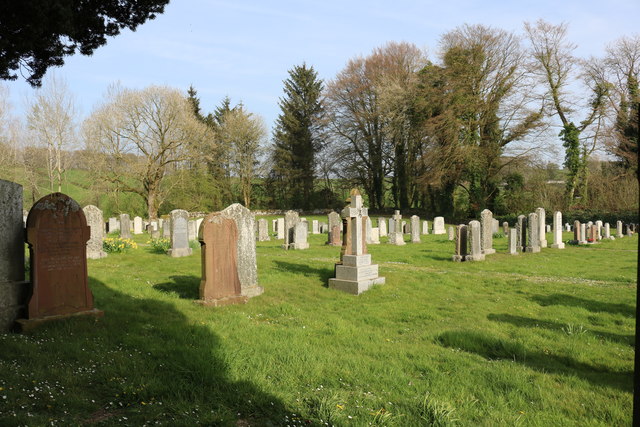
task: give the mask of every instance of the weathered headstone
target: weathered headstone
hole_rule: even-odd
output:
[[[121,214],[120,217],[120,237],[124,239],[130,239],[131,237],[131,222],[128,214]]]
[[[171,218],[171,249],[169,249],[168,254],[172,257],[180,257],[187,256],[192,254],[192,250],[189,246],[188,218],[188,214],[187,210],[177,209],[170,212]]]
[[[597,233],[598,235],[597,226],[594,222],[590,227],[589,226],[587,231],[588,235],[588,240],[587,238],[588,243],[593,244],[597,243],[598,242]]]
[[[562,240],[562,214],[559,210],[554,213],[553,224],[553,243],[550,248],[560,249],[564,249],[565,246]]]
[[[285,234],[284,218],[278,218],[277,221],[277,239],[285,239]]]
[[[565,231],[568,232],[572,231],[571,227],[569,223],[565,223],[564,228]]]
[[[506,237],[507,236],[509,232],[510,228],[509,227],[509,223],[506,221],[505,221],[502,223],[503,233]]]
[[[467,240],[468,234],[467,229],[467,225],[461,224],[456,226],[455,233],[455,252],[453,256],[452,255],[452,260],[456,262],[460,262],[464,261],[468,253],[467,250],[468,245]]]
[[[339,214],[335,212],[330,212],[328,215],[328,237],[327,244],[334,246],[342,246],[341,231],[340,225],[342,221]]]
[[[410,234],[410,224],[407,224],[406,220],[401,222],[402,228],[402,233],[405,234]]]
[[[386,237],[387,235],[387,224],[385,218],[381,217],[379,217],[378,220],[379,236],[382,237]]]
[[[518,234],[516,229],[511,228],[507,230],[508,242],[508,253],[511,255],[519,255],[520,251],[518,245]]]
[[[603,223],[601,220],[597,220],[595,223],[596,229],[596,239],[599,240],[597,241],[602,240],[602,231]]]
[[[581,224],[580,225],[580,244],[584,244],[588,243],[587,229],[587,225],[583,223]]]
[[[424,220],[426,221],[422,221],[422,234],[424,235],[428,235],[429,233],[429,225],[428,221]]]
[[[26,236],[30,252],[32,294],[29,301],[26,319],[18,319],[17,322],[22,330],[28,330],[47,320],[82,315],[102,316],[103,312],[93,308],[93,296],[87,285],[88,277],[87,273],[86,244],[90,236],[90,231],[83,211],[73,199],[61,193],[54,193],[42,198],[34,204],[28,216]]]
[[[372,227],[372,222],[371,218],[367,216],[365,219],[365,232],[366,230],[365,237],[367,245],[372,243],[372,236],[371,238],[372,231],[373,225]]]
[[[500,226],[499,222],[498,220],[494,218],[492,221],[493,221],[493,226],[492,230],[494,234],[499,232]]]
[[[28,296],[29,286],[24,280],[24,255],[25,251],[24,244],[24,229],[22,208],[23,204],[23,189],[21,185],[8,181],[0,180],[0,331],[5,332],[10,331],[16,318],[20,317],[25,310]]]
[[[384,277],[378,277],[378,264],[371,264],[371,255],[366,253],[366,245],[363,233],[365,229],[362,219],[368,216],[368,209],[363,207],[361,195],[352,193],[349,206],[345,207],[341,213],[341,217],[346,220],[347,224],[344,228],[350,235],[345,237],[346,247],[340,263],[336,264],[335,269],[336,277],[329,280],[329,288],[338,289],[356,295],[360,294],[377,284],[382,284],[386,281]]]
[[[272,219],[271,224],[272,222],[272,232],[277,235],[277,219]]]
[[[309,249],[308,236],[308,225],[306,221],[300,221],[295,224],[293,230],[292,241],[289,246],[289,249],[300,250]]]
[[[523,215],[519,215],[517,218],[516,227],[517,242],[518,252],[524,252],[526,248],[527,240],[527,218]]]
[[[133,234],[139,235],[138,234],[143,234],[143,221],[141,217],[137,216],[133,218]]]
[[[529,213],[527,220],[527,244],[525,248],[525,252],[530,253],[535,253],[540,252],[540,240],[539,242],[540,233],[539,231],[540,223],[538,219],[538,215],[535,213]]]
[[[480,222],[476,220],[471,220],[467,228],[467,236],[470,254],[465,257],[465,261],[481,261],[485,259],[485,255],[482,250],[481,237],[481,226]]]
[[[268,223],[266,219],[263,218],[258,220],[258,241],[269,241],[270,237],[268,231]]]
[[[320,234],[319,225],[319,221],[317,220],[312,220],[312,234],[317,235],[315,234]]]
[[[405,245],[404,238],[402,231],[402,217],[399,210],[396,210],[394,214],[390,220],[390,232],[388,236],[388,243],[395,245]]]
[[[162,237],[166,239],[170,239],[171,235],[171,222],[170,218],[168,219],[163,220],[162,227]]]
[[[622,226],[622,221],[618,220],[617,219],[616,226],[616,238],[624,238]]]
[[[413,215],[410,220],[411,224],[411,243],[419,243],[421,242],[420,235],[420,219],[417,215]]]
[[[373,227],[371,230],[371,234],[370,238],[371,238],[370,244],[380,244],[379,235],[379,228],[377,227]]]
[[[483,254],[487,255],[496,253],[492,246],[493,244],[493,227],[494,223],[493,219],[493,215],[491,211],[485,208],[480,214],[481,218],[481,246]]]
[[[604,239],[615,240],[615,237],[611,236],[610,229],[610,225],[609,223],[605,223],[603,229],[603,233],[604,233],[603,237]]]
[[[544,208],[539,207],[534,211],[537,215],[538,221],[538,227],[537,225],[539,235],[538,236],[539,244],[541,248],[545,248],[549,245],[546,239],[546,212]]]
[[[86,253],[88,259],[99,259],[107,256],[106,252],[103,249],[103,240],[104,236],[103,225],[103,215],[101,210],[97,207],[93,205],[87,205],[83,210],[87,224],[90,228],[90,238],[87,244]]]
[[[256,248],[254,230],[254,216],[249,210],[239,204],[233,204],[222,211],[209,214],[204,219],[200,227],[198,236],[201,246],[202,268],[202,279],[200,285],[200,299],[198,303],[208,306],[218,306],[246,302],[248,298],[262,294],[264,290],[257,283]]]
[[[453,226],[449,226],[448,229],[448,239],[449,241],[453,241],[455,237],[455,231]]]
[[[117,218],[113,217],[110,217],[108,221],[108,232],[110,233],[121,230],[120,229],[120,223]]]
[[[189,241],[193,241],[197,239],[197,235],[196,222],[193,220],[188,220],[187,224],[188,238]]]
[[[433,221],[433,234],[446,234],[445,226],[444,217],[440,216],[439,217],[435,217]]]
[[[285,249],[292,249],[291,244],[292,246],[294,235],[294,229],[297,223],[301,221],[298,212],[291,210],[285,211],[284,224],[284,242],[282,246]]]
[[[575,219],[573,227],[574,239],[569,243],[575,244],[579,244],[582,242],[581,233],[581,225],[579,221]]]

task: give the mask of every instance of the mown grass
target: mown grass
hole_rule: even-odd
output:
[[[368,247],[387,282],[357,297],[326,288],[340,249],[324,245],[327,235],[311,235],[308,251],[283,251],[278,240],[257,243],[259,281],[266,293],[240,306],[208,308],[195,304],[200,278],[200,253],[177,259],[153,252],[141,235],[138,249],[89,262],[90,283],[97,307],[106,312],[101,320],[77,319],[49,324],[29,335],[0,334],[0,425],[153,425],[357,425],[629,425],[631,419],[637,236],[591,245],[512,256],[500,252],[479,263],[452,263],[453,244],[445,236],[422,236],[422,243],[403,246],[373,245]],[[506,250],[506,238],[493,242],[499,252]]]

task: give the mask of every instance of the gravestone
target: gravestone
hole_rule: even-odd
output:
[[[422,234],[424,235],[428,235],[429,233],[429,227],[428,220],[427,222],[426,220],[422,222]]]
[[[506,221],[502,223],[503,233],[505,236],[508,235],[510,229],[509,227],[509,223]]]
[[[137,216],[133,218],[133,234],[142,234],[143,230],[143,222],[141,217]]]
[[[381,217],[379,217],[378,220],[379,236],[382,237],[386,237],[387,235],[387,224],[385,218]]]
[[[553,224],[553,243],[550,248],[560,249],[564,249],[565,246],[562,240],[562,214],[559,210],[554,213]]]
[[[87,205],[83,210],[87,224],[90,228],[90,238],[87,244],[86,253],[87,258],[92,259],[99,259],[107,256],[106,252],[103,249],[103,240],[104,236],[103,225],[103,215],[101,210],[97,207],[93,205]]]
[[[312,220],[312,234],[317,235],[315,234],[320,234],[319,225],[319,224],[318,220]]]
[[[587,225],[583,223],[581,224],[580,225],[580,244],[584,244],[588,243],[587,238],[588,240],[587,231]]]
[[[166,239],[170,239],[171,235],[171,222],[170,218],[168,219],[163,220],[162,227],[162,237]]]
[[[548,233],[552,232],[552,228],[551,225],[547,224],[545,227],[546,227],[546,233]]]
[[[402,216],[399,210],[396,210],[394,214],[390,220],[390,232],[388,236],[388,243],[394,245],[405,245],[404,238],[402,231]]]
[[[455,231],[453,226],[449,226],[448,229],[448,239],[449,241],[453,241],[455,237]]]
[[[631,224],[626,224],[626,236],[628,237],[632,237],[633,233],[634,232],[632,227]]]
[[[120,223],[117,218],[113,217],[110,217],[108,221],[108,232],[110,233],[121,230],[120,229]]]
[[[342,246],[341,231],[341,219],[339,214],[335,212],[330,212],[328,215],[328,237],[327,244],[334,246]]]
[[[420,235],[420,219],[417,215],[413,215],[410,220],[411,224],[411,243],[419,243],[421,242]]]
[[[222,211],[209,214],[204,219],[199,229],[198,236],[201,246],[202,277],[200,285],[200,299],[198,303],[207,306],[219,306],[246,302],[248,298],[262,294],[264,290],[257,283],[256,250],[254,228],[254,216],[248,209],[239,204],[233,204]]]
[[[576,244],[580,244],[582,240],[581,237],[581,225],[579,221],[578,220],[574,220],[573,231],[574,235],[574,239],[569,243]]]
[[[604,230],[603,233],[604,233],[603,237],[604,239],[615,240],[615,237],[611,236],[610,229],[610,225],[609,223],[605,223],[603,229]]]
[[[277,239],[285,239],[285,233],[284,218],[278,218],[277,221]]]
[[[527,220],[527,244],[525,248],[525,252],[530,253],[537,253],[541,251],[539,238],[540,236],[539,228],[540,224],[537,213],[529,213]]]
[[[545,248],[549,245],[546,239],[546,212],[544,208],[538,207],[535,211],[536,215],[537,213],[538,223],[537,227],[539,232],[538,238],[539,244],[541,248]]]
[[[195,238],[192,240],[197,240],[198,236],[198,232],[202,223],[204,219],[205,218],[199,218],[195,220]]]
[[[298,212],[291,210],[285,211],[284,224],[284,242],[281,248],[288,249],[293,249],[292,245],[294,237],[294,229],[297,224],[301,222]]]
[[[507,235],[508,237],[508,253],[511,255],[519,255],[518,238],[518,234],[516,230],[517,229],[508,229]]]
[[[524,252],[526,247],[527,241],[527,218],[523,215],[518,215],[516,225],[517,242],[518,252]]]
[[[352,191],[349,205],[342,210],[341,216],[346,223],[344,229],[347,234],[344,239],[345,243],[341,262],[335,265],[335,278],[329,279],[328,288],[341,290],[355,295],[359,295],[377,284],[385,284],[385,278],[378,275],[378,264],[371,264],[371,255],[366,252],[366,245],[363,233],[365,229],[364,218],[368,217],[368,209],[362,206],[362,196]]]
[[[10,332],[16,318],[22,316],[26,308],[26,303],[28,298],[29,286],[24,280],[24,256],[25,250],[24,246],[23,199],[23,189],[21,185],[0,179],[0,332]]]
[[[622,221],[618,220],[616,223],[616,238],[624,238],[622,226]]]
[[[120,237],[124,239],[131,239],[131,222],[128,214],[121,214],[120,217]]]
[[[371,218],[367,216],[365,219],[365,232],[366,230],[365,237],[367,245],[372,243],[372,236],[371,238],[372,230],[372,222]]]
[[[292,241],[289,246],[289,249],[300,250],[309,249],[308,238],[308,225],[306,221],[300,221],[294,225],[293,232]]]
[[[187,210],[177,209],[170,212],[171,220],[170,222],[171,226],[171,248],[168,252],[168,255],[172,257],[180,257],[192,255],[192,249],[189,247],[188,214]]]
[[[272,232],[277,235],[277,219],[273,219],[271,220],[272,226]]]
[[[410,224],[407,224],[406,220],[401,222],[402,226],[402,233],[405,234],[410,234]]]
[[[26,319],[18,319],[17,322],[22,331],[31,329],[44,321],[82,315],[101,316],[104,312],[94,309],[92,294],[87,285],[88,278],[87,273],[86,244],[90,237],[90,231],[83,211],[75,200],[61,193],[53,193],[42,198],[36,202],[29,213],[27,221],[26,240],[29,245],[31,272],[32,294],[29,300]]]
[[[379,235],[379,228],[377,227],[373,227],[371,230],[371,240],[370,244],[380,244]]]
[[[270,241],[270,237],[268,231],[268,223],[266,219],[263,218],[258,220],[258,241]]]
[[[465,261],[480,261],[485,260],[485,255],[482,250],[481,225],[480,221],[475,220],[471,220],[467,228],[467,237],[469,248],[470,255],[469,253],[465,258]]]
[[[467,249],[468,245],[467,240],[468,233],[467,232],[467,225],[461,224],[455,227],[455,252],[452,257],[452,261],[459,262],[465,261],[465,259],[468,254]]]
[[[487,255],[496,253],[492,246],[493,242],[493,225],[494,227],[493,215],[491,211],[485,208],[480,214],[481,218],[481,245],[483,254]]]
[[[589,227],[587,231],[588,235],[588,243],[593,244],[597,243],[598,241],[597,235],[598,233],[597,228],[598,228],[596,224],[594,223]]]
[[[197,235],[196,222],[193,220],[188,220],[187,225],[188,235],[188,239],[189,241],[193,241],[197,239]]]
[[[445,226],[444,217],[440,216],[439,217],[435,217],[433,221],[433,234],[444,234],[446,233]]]
[[[596,239],[599,240],[597,241],[602,240],[602,231],[603,223],[601,220],[597,220],[595,223],[596,229]]]
[[[572,231],[571,228],[570,224],[569,223],[565,223],[564,230],[568,232]]]

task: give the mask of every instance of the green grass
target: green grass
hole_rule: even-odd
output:
[[[139,248],[89,262],[89,278],[96,306],[106,312],[101,320],[76,319],[49,324],[29,335],[0,334],[0,425],[153,425],[288,425],[542,425],[630,425],[631,417],[635,300],[638,236],[582,247],[570,246],[563,250],[544,249],[538,254],[506,255],[506,238],[493,240],[498,253],[479,263],[452,263],[453,243],[444,235],[422,236],[423,243],[397,247],[383,243],[368,247],[387,282],[357,297],[326,288],[341,249],[324,245],[327,235],[310,235],[310,250],[283,251],[278,240],[257,243],[259,281],[266,291],[245,305],[209,308],[197,305],[200,270],[200,249],[189,257],[175,259],[153,252],[146,235],[134,236]]]

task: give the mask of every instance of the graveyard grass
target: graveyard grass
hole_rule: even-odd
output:
[[[369,250],[387,282],[357,297],[326,288],[341,248],[324,245],[326,235],[309,235],[309,250],[284,251],[276,239],[257,243],[259,281],[266,291],[243,305],[209,308],[197,305],[200,270],[200,249],[190,257],[174,258],[152,251],[146,234],[134,236],[139,248],[89,261],[89,274],[96,307],[105,311],[103,319],[75,319],[50,324],[30,334],[0,334],[0,425],[154,425],[157,420],[163,425],[397,425],[631,425],[637,236],[561,250],[544,249],[538,254],[506,255],[506,238],[493,240],[498,253],[477,264],[451,262],[454,245],[445,235],[422,235],[422,243],[402,246],[370,245]]]

